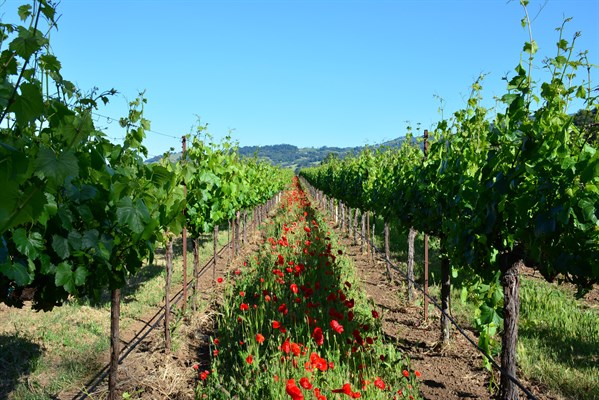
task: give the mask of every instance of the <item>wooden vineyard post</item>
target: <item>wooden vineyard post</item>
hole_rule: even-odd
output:
[[[413,302],[414,292],[414,246],[416,234],[416,230],[412,227],[410,227],[408,237],[408,255],[407,268],[408,290],[408,301]]]
[[[367,226],[366,233],[366,247],[367,257],[370,257],[371,250],[371,246],[370,239],[371,238],[370,231],[371,231],[370,224],[370,216],[371,212],[367,210],[366,215],[366,228]]]
[[[348,215],[347,228],[346,237],[350,238],[352,231],[352,208],[348,206],[348,210],[347,215]]]
[[[516,379],[517,373],[517,360],[516,355],[517,349],[518,325],[520,302],[519,293],[520,285],[519,272],[524,264],[521,256],[521,252],[518,247],[513,250],[505,252],[499,256],[499,260],[501,271],[501,283],[503,287],[504,299],[504,331],[502,337],[502,344],[501,361],[502,373],[500,379],[500,384],[499,399],[504,400],[518,400],[518,390],[517,385],[507,376],[510,375]]]
[[[216,281],[216,275],[217,257],[218,237],[218,226],[216,225],[214,226],[213,243],[213,269],[212,280],[213,286],[215,285]]]
[[[339,222],[339,210],[340,206],[338,201],[335,205],[335,224],[338,224]]]
[[[356,245],[357,245],[357,239],[358,213],[358,208],[354,208],[354,212],[353,229],[353,244]]]
[[[118,398],[116,391],[118,369],[120,346],[119,332],[120,328],[119,324],[120,320],[120,297],[121,293],[120,289],[113,289],[111,292],[111,314],[110,355],[109,387],[108,400],[117,400]]]
[[[390,231],[389,222],[385,219],[384,226],[384,233],[385,249],[385,253],[386,267],[389,281],[391,282],[393,278],[389,263],[390,261],[390,247],[389,249],[390,243],[389,244],[390,238],[389,239],[390,234]]]
[[[183,277],[183,291],[182,308],[182,312],[185,313],[187,302],[188,293],[187,292],[187,232],[186,225],[184,222],[182,229],[182,257],[183,269],[182,273]],[[185,163],[186,151],[186,138],[184,135],[182,138],[182,157],[183,163]],[[184,189],[184,194],[186,198],[187,195],[187,188],[185,182],[183,185]],[[183,214],[185,215],[185,209],[182,210]]]
[[[170,289],[172,277],[173,263],[173,241],[169,238],[167,245],[166,254],[166,271],[165,294],[165,311],[164,325],[165,345],[165,349],[168,354],[171,349],[170,323],[171,317],[170,293]]]
[[[230,219],[229,218],[228,223],[227,240],[228,242],[227,246],[229,250],[228,253],[228,263],[232,260],[232,256],[233,250],[232,245],[233,247],[232,232],[232,220]]]
[[[376,220],[376,216],[373,212],[372,219],[372,234],[371,239],[372,243],[371,254],[373,264],[374,266],[375,260],[375,244]]]
[[[351,237],[352,229],[352,208],[348,206],[347,209],[347,224],[346,237],[349,238]]]
[[[428,234],[425,233],[424,236],[424,288],[424,320],[427,321],[428,317],[428,302],[429,304],[428,296],[428,292],[429,260],[429,251]],[[428,154],[428,136],[428,130],[424,130],[424,157],[426,161]]]
[[[236,257],[239,253],[240,241],[240,236],[239,232],[240,228],[240,211],[236,211],[236,216],[235,227],[236,225],[235,232],[235,243],[236,241],[235,248],[235,255]]]
[[[441,294],[442,311],[441,318],[441,339],[444,344],[448,344],[450,339],[450,322],[447,316],[449,314],[450,294],[451,275],[449,259],[445,255],[444,249],[442,247],[441,272],[441,281],[442,279]]]
[[[243,213],[243,232],[242,239],[244,246],[247,242],[247,238],[246,234],[247,226],[247,208]]]
[[[199,272],[199,240],[197,237],[193,239],[194,268],[193,277],[193,295],[192,310],[195,312],[197,309],[197,299],[199,287],[198,288]]]
[[[362,212],[361,217],[361,253],[364,254],[365,245],[366,233],[366,213]]]
[[[428,236],[426,233],[424,236],[424,320],[427,321],[428,317],[428,306],[429,302],[428,297],[428,291],[429,281],[428,277],[429,261],[429,245]]]

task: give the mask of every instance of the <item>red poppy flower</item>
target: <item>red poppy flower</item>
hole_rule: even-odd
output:
[[[202,372],[199,375],[200,379],[202,380],[206,380],[209,374],[209,371],[206,370]]]
[[[293,293],[296,294],[298,293],[298,288],[297,284],[294,283],[290,285],[290,288]]]
[[[290,379],[287,381],[286,388],[286,392],[292,399],[293,400],[304,400],[304,397],[300,389],[296,384],[294,379]]]
[[[316,344],[320,346],[323,345],[324,341],[323,333],[321,328],[320,327],[316,327],[313,332],[312,334],[312,338],[313,338]]]
[[[421,373],[417,370],[414,372],[416,377],[421,377]]]
[[[351,392],[351,387],[349,383],[345,383],[342,388],[338,389],[332,390],[333,393],[342,393],[344,394],[351,395],[352,391]]]
[[[249,308],[248,304],[244,303],[241,303],[240,308],[243,311],[247,311]]]
[[[223,278],[222,277],[218,277],[217,280],[218,283],[222,283],[223,282]]]
[[[379,377],[377,377],[374,382],[374,385],[379,388],[384,390],[386,386],[383,380]]]
[[[378,319],[379,317],[379,313],[377,311],[373,310],[372,309],[372,314],[373,318]]]
[[[402,373],[406,378],[409,377],[409,372],[407,370],[403,370]]]
[[[314,367],[324,372],[328,369],[328,365],[326,360],[318,355],[317,353],[313,352],[312,352],[310,356],[310,361],[311,367]]]
[[[287,354],[289,354],[291,350],[291,345],[289,339],[288,337],[283,344],[282,343],[281,350]]]
[[[291,352],[296,356],[299,356],[301,352],[301,350],[300,346],[296,343],[291,343],[290,348],[291,348]]]
[[[322,395],[319,388],[315,388],[314,391],[315,397],[316,395],[317,400],[327,400],[326,396]]]
[[[275,329],[279,329],[281,326],[280,322],[279,322],[275,320],[273,320],[272,323],[272,327]]]
[[[308,379],[309,378],[303,377],[300,380],[300,387],[301,385],[304,389],[308,389],[309,390],[313,388],[313,386]]]
[[[336,333],[341,334],[344,330],[343,326],[339,324],[336,320],[332,320],[330,323],[331,328],[336,332]]]
[[[258,333],[256,335],[256,341],[261,344],[264,342],[265,338],[262,334]]]
[[[253,360],[253,356],[251,354],[247,356],[246,359],[245,359],[248,364],[252,364]]]

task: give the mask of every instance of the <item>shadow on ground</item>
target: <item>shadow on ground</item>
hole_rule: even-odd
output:
[[[38,359],[42,354],[42,349],[38,344],[34,343],[29,340],[18,335],[0,335],[0,399],[8,398],[8,394],[12,392],[23,378],[29,375]]]

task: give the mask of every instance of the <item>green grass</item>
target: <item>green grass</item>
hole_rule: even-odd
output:
[[[554,284],[522,276],[521,295],[521,308],[519,326],[518,360],[521,373],[527,378],[541,383],[554,392],[566,398],[574,398],[582,400],[599,400],[599,312],[597,308],[591,308],[583,301],[575,299],[572,293]],[[453,316],[463,325],[470,325],[476,312],[474,305],[461,302],[462,278],[458,275],[457,279],[452,279],[451,308]],[[440,276],[439,243],[435,238],[431,238],[429,244],[429,288],[431,295],[438,297],[440,293]],[[407,232],[391,224],[390,244],[392,256],[404,270],[407,257]],[[422,234],[418,234],[415,243],[415,277],[418,282],[423,283],[424,246]],[[377,219],[376,247],[384,249],[382,220]],[[428,315],[439,315],[432,308]]]
[[[97,305],[85,300],[68,302],[50,312],[35,312],[29,309],[3,309],[0,330],[0,399],[29,400],[47,400],[60,397],[61,392],[78,390],[108,362],[110,319],[110,308],[109,295],[105,294]],[[162,257],[158,256],[155,264],[144,267],[139,274],[131,279],[127,288],[123,290],[121,309],[121,331],[125,330],[141,317],[154,313],[163,302],[164,290],[164,262]],[[175,246],[175,254],[172,293],[176,293],[182,285],[181,248]],[[200,265],[204,264],[212,255],[212,240],[205,240],[200,251]],[[188,245],[188,279],[193,275],[193,249]],[[221,229],[219,236],[219,247],[227,242],[227,230]],[[173,348],[178,347],[183,339],[175,332],[173,336]]]
[[[533,377],[547,386],[569,398],[575,398],[583,400],[599,399],[599,316],[597,312],[584,306],[569,294],[553,287],[548,283],[523,279],[521,291],[521,320],[519,326],[519,364],[525,375]]]

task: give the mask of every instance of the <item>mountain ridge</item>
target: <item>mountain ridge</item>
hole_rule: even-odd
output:
[[[299,147],[289,144],[281,144],[258,146],[243,146],[238,148],[239,154],[243,157],[251,157],[256,156],[260,159],[264,159],[275,165],[296,170],[317,165],[330,154],[333,154],[340,157],[344,157],[349,154],[356,154],[366,147],[376,148],[385,147],[400,147],[406,137],[398,137],[398,138],[384,142],[380,144],[351,147],[335,147],[323,146],[318,148],[312,147]],[[163,156],[157,156],[146,160],[146,163],[158,162]],[[178,160],[181,156],[181,152],[170,154],[171,160]]]

